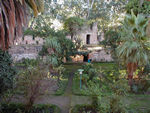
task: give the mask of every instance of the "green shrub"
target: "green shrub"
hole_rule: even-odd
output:
[[[14,78],[16,74],[16,70],[14,66],[11,64],[13,63],[11,57],[7,51],[2,51],[0,48],[0,94],[7,90],[8,89],[13,87],[13,84]]]
[[[150,80],[145,79],[147,78],[141,78],[143,79],[135,80],[134,81],[134,82],[132,86],[132,92],[137,93],[143,93],[147,92],[150,87]]]
[[[138,0],[130,0],[126,6],[125,8],[127,12],[127,13],[131,14],[131,8],[136,15],[138,14],[142,14],[141,13],[146,15],[147,17],[149,15],[150,9],[150,2],[147,0],[143,0],[143,3],[140,7],[140,2],[142,1]]]
[[[109,84],[113,84],[114,82],[119,80],[121,74],[119,70],[120,67],[116,66],[112,66],[114,67],[110,70],[105,70],[107,69],[103,70],[100,70],[101,76],[101,80],[106,81],[107,81],[107,86]]]
[[[1,107],[0,112],[5,113],[60,113],[60,110],[57,106],[53,105],[45,104],[41,104],[33,105],[33,106],[30,110],[25,108],[27,107],[23,104],[21,104],[17,103],[19,104],[13,103],[9,104],[2,104]]]
[[[111,88],[113,92],[114,93],[118,95],[126,95],[130,90],[130,86],[129,88],[128,81],[125,79],[121,79],[115,82],[111,85]]]
[[[23,66],[27,67],[32,66],[36,66],[40,63],[40,59],[34,59],[24,58],[19,62],[18,61],[17,66]]]
[[[99,76],[98,75],[97,71],[92,64],[88,63],[89,64],[83,65],[83,71],[84,69],[83,74],[88,75],[84,77],[86,77],[88,83],[88,81],[93,81],[95,77]],[[87,77],[87,76],[88,76],[88,80]]]
[[[92,113],[90,112],[94,113],[98,113],[97,112],[95,109],[95,107],[94,109],[92,105],[76,105],[76,107],[75,105],[71,111],[71,113]]]
[[[95,111],[102,113],[127,113],[127,107],[121,100],[120,95],[125,95],[127,91],[126,92],[127,88],[129,90],[128,82],[123,80],[118,80],[112,87],[112,92],[110,96],[109,94],[109,96],[105,94],[105,87],[102,86],[101,88],[97,82],[97,84],[93,82],[89,82],[88,84],[88,88],[87,86],[84,91],[91,95],[92,97],[92,102],[91,106],[95,109]]]
[[[105,47],[108,46],[109,46],[113,49],[115,49],[117,46],[118,40],[120,35],[117,31],[111,30],[110,30],[106,32],[105,35],[105,40],[104,40],[101,42],[99,43],[101,44],[105,46]]]
[[[128,113],[127,109],[127,105],[126,107],[125,103],[122,102],[120,97],[117,95],[115,94],[110,97],[109,105],[110,107],[109,112],[112,113]]]
[[[144,67],[143,74],[146,75],[150,75],[150,64],[148,64]]]
[[[51,87],[49,86],[47,86],[43,87],[42,84],[42,79],[43,81],[46,76],[47,76],[44,70],[44,68],[38,67],[35,68],[31,67],[26,70],[20,73],[19,74],[17,81],[18,90],[23,92],[24,96],[26,100],[26,105],[29,109],[31,108],[35,101],[41,94],[42,93],[44,94],[47,89],[47,87]]]

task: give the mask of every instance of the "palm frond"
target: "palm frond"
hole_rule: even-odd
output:
[[[40,1],[41,5],[36,6],[38,5],[35,2],[35,0],[0,0],[0,48],[4,50],[9,48],[10,45],[13,44],[13,40],[16,38],[20,37],[22,34],[22,27],[26,25],[27,21],[26,12],[26,3],[28,3],[34,11],[34,15],[37,16],[40,11],[42,10],[43,11],[42,7],[44,6],[42,4],[43,0],[37,0]],[[36,10],[39,8],[40,10]]]
[[[131,14],[132,15],[127,15],[125,19],[124,18],[123,28],[122,26],[121,41],[122,41],[121,43],[116,50],[119,57],[125,61],[125,62],[129,63],[129,62],[141,64],[146,64],[149,58],[149,55],[148,48],[150,48],[150,43],[149,39],[146,35],[146,28],[148,24],[148,19],[147,19],[142,15],[140,14],[136,16],[134,15],[133,10]]]

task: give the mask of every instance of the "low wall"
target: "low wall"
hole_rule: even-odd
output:
[[[91,60],[92,58],[92,61],[99,62],[112,62],[113,60],[111,56],[110,51],[103,49],[101,50],[95,51],[90,53],[89,56]]]
[[[17,46],[13,46],[9,49],[9,53],[11,54],[14,61],[14,62],[17,61],[18,61],[24,58],[35,59],[37,58],[39,52],[42,48],[42,45],[19,45]],[[91,61],[100,62],[109,62],[113,61],[113,60],[111,56],[110,51],[104,49],[100,50],[94,51],[89,54],[89,58],[93,60]],[[80,55],[76,55],[76,57],[71,57],[73,62],[83,62],[84,58],[84,56]]]
[[[110,51],[103,49],[101,50],[94,51],[90,53],[89,52],[88,59],[92,59],[93,62],[112,62],[113,60],[111,56]],[[82,55],[77,55],[74,57],[70,57],[72,58],[72,62],[83,62],[84,58],[84,56]]]
[[[24,58],[35,59],[37,58],[39,52],[42,48],[42,45],[19,45],[17,46],[13,46],[9,49],[9,53],[11,54],[14,61],[18,61]]]

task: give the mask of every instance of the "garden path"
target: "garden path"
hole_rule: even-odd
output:
[[[52,104],[56,105],[61,109],[61,113],[70,113],[71,108],[77,104],[85,104],[89,103],[90,104],[91,102],[89,97],[85,96],[76,96],[72,94],[72,85],[74,76],[74,72],[72,72],[68,75],[70,75],[68,79],[68,84],[65,91],[64,95],[58,96],[50,95],[44,96],[40,98],[35,102],[38,104]]]
[[[52,104],[56,105],[61,109],[61,113],[70,113],[71,108],[74,108],[72,107],[78,104],[90,104],[91,102],[91,98],[87,96],[77,96],[72,94],[72,87],[74,75],[74,71],[73,71],[68,75],[70,75],[68,79],[68,82],[64,95],[57,96],[49,94],[45,95],[42,96],[38,98],[35,102],[35,104]],[[20,95],[16,95],[12,100],[14,102],[24,103],[25,102],[25,98],[22,98],[24,97]]]

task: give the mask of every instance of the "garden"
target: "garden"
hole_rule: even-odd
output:
[[[0,113],[150,113],[150,31],[150,1],[148,0],[97,0],[24,0],[8,0],[2,1],[0,0]],[[10,51],[13,46],[22,48],[22,50],[17,49],[13,55]],[[29,57],[29,52],[30,50],[33,56],[37,52],[36,57],[33,58]],[[28,56],[21,59],[16,55],[17,51],[20,56]],[[33,39],[26,40],[25,36],[31,36]],[[33,47],[36,51],[32,51],[29,47]],[[21,51],[28,53],[24,55]],[[85,33],[87,35],[85,40],[84,37]],[[41,49],[36,49],[38,45]],[[21,42],[17,41],[21,38]],[[41,39],[42,41],[35,39]]]

